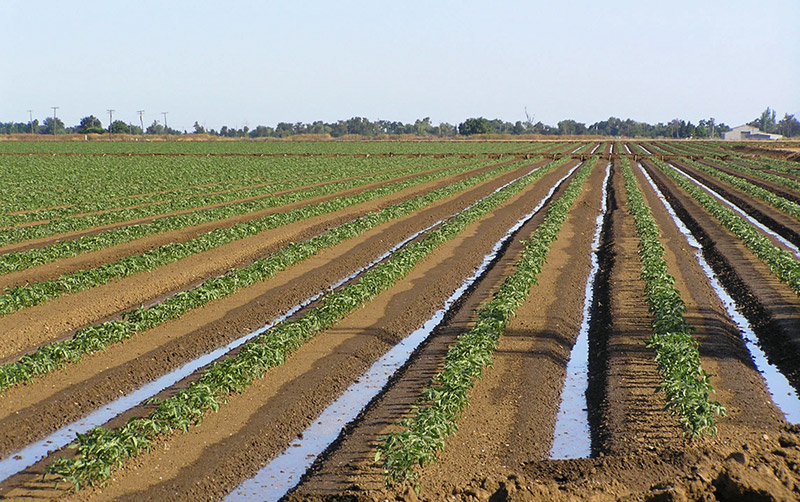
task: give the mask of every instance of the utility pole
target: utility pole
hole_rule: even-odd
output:
[[[107,109],[107,111],[109,114],[109,140],[113,139],[112,138],[112,133],[111,124],[112,126],[113,112],[116,110],[111,109]]]
[[[138,110],[137,112],[139,115],[142,134],[144,134],[143,117],[144,110]]]
[[[29,117],[30,117],[29,121],[30,131],[32,135],[33,133],[33,123],[32,114],[32,110],[28,109],[30,110],[26,110],[29,112]]]
[[[56,133],[56,111],[61,107],[54,106],[50,107],[52,108],[54,113],[53,116],[53,122],[52,126],[53,130],[53,134],[55,137]]]
[[[167,117],[168,112],[161,112],[164,118],[164,133],[167,134],[168,134]]]

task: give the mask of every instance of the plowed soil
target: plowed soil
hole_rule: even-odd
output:
[[[685,501],[800,500],[800,426],[788,424],[773,401],[739,334],[685,239],[634,162],[634,173],[660,230],[668,266],[687,308],[686,315],[718,399],[727,409],[716,437],[689,440],[657,391],[661,379],[647,342],[652,318],[644,296],[636,230],[629,210],[620,165],[612,166],[590,322],[588,409],[592,452],[590,459],[550,460],[550,452],[567,362],[579,331],[596,217],[600,212],[605,162],[600,160],[570,212],[527,299],[500,340],[493,363],[471,392],[469,405],[435,463],[420,469],[419,494],[409,485],[386,486],[382,466],[373,459],[380,436],[398,428],[397,421],[407,417],[425,384],[440,370],[447,347],[474,324],[474,313],[512,271],[526,240],[543,220],[547,207],[521,228],[486,272],[378,396],[311,467],[287,500],[411,501],[422,500]],[[129,460],[105,486],[73,492],[43,473],[53,458],[72,454],[66,448],[0,484],[0,498],[15,500],[219,500],[279,454],[378,358],[426,321],[469,275],[513,223],[532,208],[577,161],[570,161],[537,181],[427,257],[404,278],[333,328],[316,336],[266,375],[188,431],[158,439],[151,452]],[[264,281],[52,373],[0,394],[0,458],[192,359],[260,327],[295,304],[362,267],[406,237],[459,210],[531,168],[529,164],[330,248]],[[306,238],[375,209],[407,199],[479,172],[474,170],[219,248],[165,267],[50,302],[0,319],[0,362],[42,344],[69,335],[79,327],[113,317],[133,305],[153,301],[274,252],[288,242]],[[800,388],[800,299],[751,252],[644,156],[645,168],[701,244],[705,258],[748,317],[768,357]],[[768,205],[702,173],[685,169],[766,220],[800,236],[800,224]],[[151,410],[142,404],[105,425],[112,428]],[[136,251],[109,250],[83,257],[102,264],[108,253]],[[189,384],[195,375],[161,393],[162,398]]]
[[[42,344],[65,338],[84,326],[112,318],[140,305],[145,305],[191,287],[231,269],[245,265],[274,252],[291,242],[307,239],[334,226],[350,221],[369,212],[406,200],[457,181],[476,173],[464,173],[405,189],[388,196],[330,213],[306,219],[288,226],[283,226],[200,253],[150,271],[115,280],[107,284],[58,298],[11,314],[0,318],[0,330],[4,342],[0,347],[0,361],[11,359]],[[110,254],[129,253],[130,247],[137,248],[141,246],[154,247],[165,239],[184,240],[196,236],[198,231],[195,227],[152,237],[63,261],[68,263],[79,262],[81,267],[98,263]],[[306,201],[240,217],[236,223],[271,213],[292,209],[338,196],[332,195],[318,200]],[[62,261],[20,272],[20,274],[37,274],[43,268],[49,275],[60,269]],[[518,169],[499,178],[508,181],[523,171]],[[358,193],[370,186],[345,191],[338,195]],[[481,172],[491,168],[486,167],[475,171]]]

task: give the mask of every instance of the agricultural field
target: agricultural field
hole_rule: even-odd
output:
[[[0,498],[12,500],[381,500],[723,501],[800,499],[800,168],[791,150],[694,141],[605,141],[279,142],[0,142]]]

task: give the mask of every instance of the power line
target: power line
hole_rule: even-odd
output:
[[[167,119],[167,114],[170,112],[161,112],[164,118],[164,124],[165,134],[168,134],[169,128],[168,130]]]
[[[29,119],[30,131],[32,135],[33,133],[33,125],[32,110],[28,109],[30,110],[26,110],[29,112],[30,121]]]
[[[142,130],[142,134],[144,134],[143,117],[144,110],[138,110],[137,113],[139,114],[141,130]]]

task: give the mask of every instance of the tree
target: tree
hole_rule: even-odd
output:
[[[64,134],[66,130],[65,126],[62,120],[58,118],[54,119],[49,117],[44,120],[43,125],[40,131],[41,134]]]
[[[200,125],[196,120],[193,126],[194,130],[194,134],[206,134],[206,131],[204,127]]]
[[[446,122],[442,122],[438,127],[438,135],[442,137],[451,137],[455,135],[457,131],[455,126],[451,124]]]
[[[128,124],[123,121],[119,120],[115,120],[110,124],[109,131],[113,134],[126,134],[130,132],[130,128]]]
[[[164,134],[164,126],[160,124],[159,124],[157,120],[154,120],[152,124],[146,128],[146,134],[153,135],[160,135]]]
[[[776,119],[776,114],[775,110],[771,110],[768,106],[761,114],[760,118],[755,120],[759,121],[757,126],[762,132],[772,133],[776,132],[777,128]]]
[[[422,120],[418,119],[416,120],[414,126],[414,130],[415,134],[419,136],[423,136],[432,134],[433,125],[432,126],[430,117],[426,117]]]
[[[458,133],[466,136],[478,134],[487,134],[493,132],[491,121],[483,117],[478,118],[468,118],[458,126]]]
[[[276,125],[275,134],[276,136],[282,138],[292,136],[294,133],[294,129],[292,124],[285,122],[281,122]]]
[[[89,115],[81,119],[79,124],[75,129],[77,133],[84,134],[101,134],[105,132],[105,131],[100,120],[93,115]]]
[[[571,119],[559,121],[557,125],[558,127],[558,135],[581,135],[586,134],[587,130],[585,124],[577,122]]]
[[[800,136],[800,123],[797,118],[793,115],[785,114],[784,118],[779,122],[778,127],[778,132],[786,137],[791,137]]]

